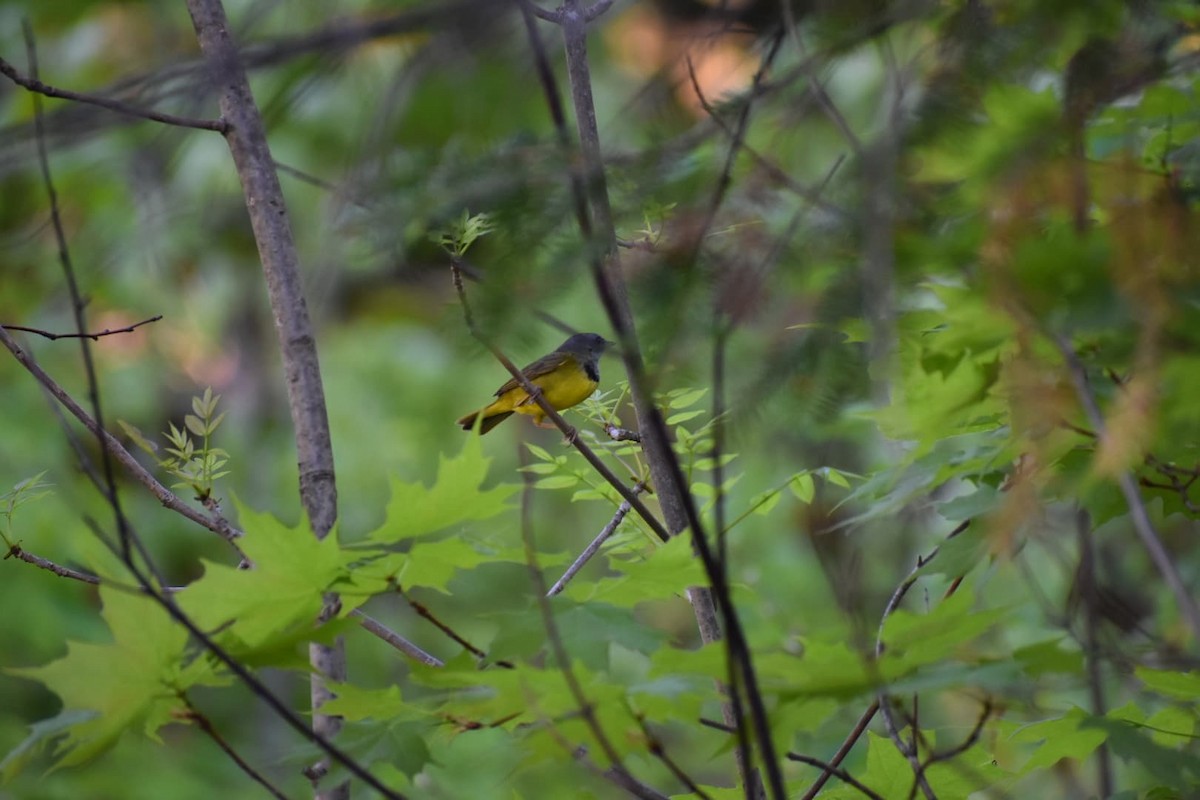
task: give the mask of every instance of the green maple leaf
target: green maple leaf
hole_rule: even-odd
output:
[[[66,656],[43,667],[9,670],[13,674],[39,681],[62,699],[70,725],[57,750],[57,767],[74,766],[88,761],[111,747],[125,730],[139,730],[157,741],[157,730],[187,712],[180,694],[193,685],[215,685],[225,682],[216,676],[209,659],[187,660],[188,632],[171,618],[157,602],[145,596],[101,586],[102,616],[112,633],[113,641],[107,644],[70,642]]]
[[[246,534],[238,543],[255,566],[247,571],[204,560],[205,575],[178,595],[180,605],[203,628],[212,629],[232,623],[229,633],[248,648],[263,648],[298,627],[314,625],[323,605],[323,596],[346,571],[335,530],[322,540],[316,539],[306,521],[291,529],[270,515],[256,513],[238,504],[238,514]]]
[[[384,525],[368,536],[375,543],[389,544],[426,535],[467,521],[490,518],[510,508],[506,500],[520,488],[510,484],[502,484],[487,490],[481,490],[491,460],[483,455],[479,437],[471,435],[459,456],[441,457],[435,483],[429,488],[419,482],[409,483],[392,479],[392,497],[387,507]]]

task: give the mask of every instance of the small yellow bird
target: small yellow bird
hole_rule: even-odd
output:
[[[554,351],[529,364],[521,371],[527,380],[541,389],[544,398],[555,410],[563,410],[580,403],[595,391],[599,382],[599,359],[610,342],[596,333],[579,333],[571,336]],[[512,414],[519,413],[533,416],[535,424],[541,426],[545,417],[545,412],[514,379],[510,379],[495,392],[497,399],[481,410],[463,416],[456,422],[465,430],[472,430],[478,416],[483,418],[480,424],[481,433],[486,433]]]

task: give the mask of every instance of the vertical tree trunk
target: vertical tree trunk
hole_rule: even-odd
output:
[[[229,125],[226,138],[240,180],[262,264],[285,373],[298,457],[300,498],[316,537],[326,537],[337,517],[337,500],[332,449],[315,339],[303,293],[297,255],[284,200],[262,122],[220,0],[186,0],[202,52],[207,60],[210,80],[218,92],[221,115]],[[331,696],[325,680],[344,681],[346,677],[344,643],[340,640],[332,647],[310,644],[310,662],[314,670],[311,695],[314,712]],[[313,713],[313,729],[325,737],[333,737],[341,727],[341,718]],[[319,798],[342,800],[349,797],[348,782],[329,790],[316,792]],[[329,608],[336,604],[336,597],[330,597]]]

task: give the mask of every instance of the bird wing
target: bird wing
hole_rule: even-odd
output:
[[[522,373],[527,380],[532,381],[551,372],[566,362],[565,361],[573,356],[565,352],[555,351],[536,360],[523,369]],[[521,386],[515,378],[511,378],[494,393],[498,397]]]

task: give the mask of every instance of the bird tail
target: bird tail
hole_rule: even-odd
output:
[[[480,431],[481,435],[487,433],[501,422],[512,415],[513,411],[505,411],[484,416],[480,425]],[[457,422],[464,430],[471,430],[475,424],[477,417],[484,413],[484,411],[471,413],[459,419]]]

